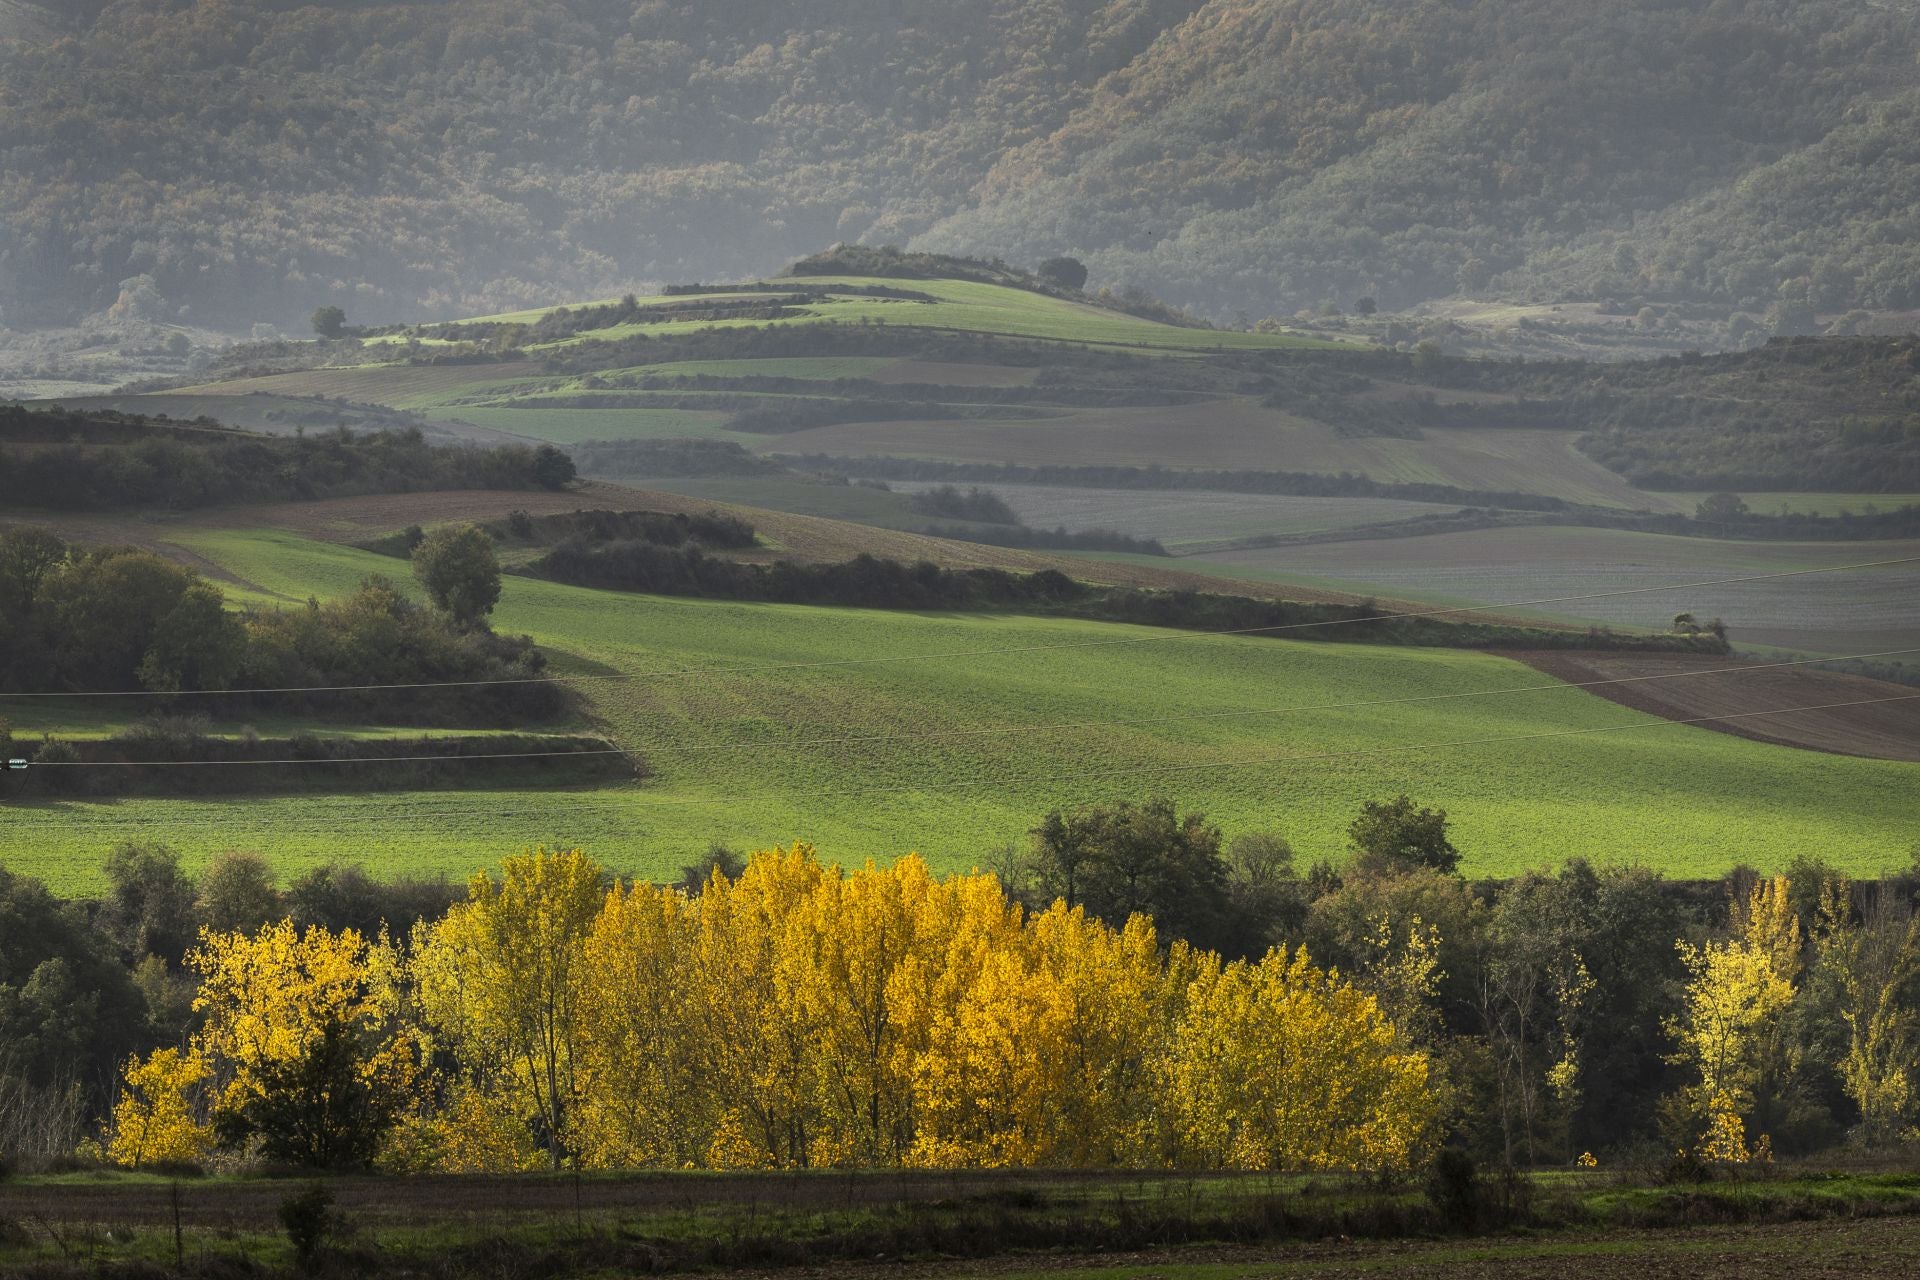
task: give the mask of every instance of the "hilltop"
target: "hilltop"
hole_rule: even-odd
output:
[[[1071,253],[1091,266],[1093,285],[1145,291],[1221,320],[1370,303],[1393,313],[1446,299],[1587,300],[1655,335],[1677,323],[1732,344],[1753,327],[1792,333],[1920,307],[1913,68],[1920,28],[1911,6],[1733,0],[1713,5],[1273,0],[863,2],[836,0],[715,10],[687,0],[304,4],[241,0],[163,6],[136,0],[53,9],[12,0],[0,12],[0,276],[9,324],[54,324],[101,311],[199,325],[298,324],[320,303],[405,319],[443,318],[659,281],[752,275],[832,240],[1001,256],[1024,263]]]

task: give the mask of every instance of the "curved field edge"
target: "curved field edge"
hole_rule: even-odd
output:
[[[259,849],[287,874],[334,859],[363,860],[382,874],[464,874],[525,843],[579,844],[622,873],[668,878],[717,839],[741,848],[806,838],[843,863],[919,851],[944,871],[982,864],[1051,808],[1167,793],[1233,831],[1267,828],[1290,838],[1304,861],[1341,854],[1344,827],[1362,802],[1404,791],[1451,811],[1469,875],[1499,876],[1577,856],[1604,862],[1645,861],[1679,877],[1715,876],[1738,862],[1774,869],[1809,851],[1860,874],[1901,862],[1915,837],[1920,765],[1849,758],[1763,744],[1655,720],[1563,684],[1541,691],[1433,702],[1434,696],[1551,683],[1516,662],[1484,654],[1225,637],[1046,618],[906,613],[642,597],[509,578],[495,623],[552,649],[558,671],[605,677],[585,684],[605,732],[658,770],[646,784],[552,792],[498,790],[349,796],[51,803],[0,807],[0,861],[73,893],[96,887],[103,854],[121,839],[164,840],[198,865],[225,848]],[[180,541],[273,600],[338,595],[394,560],[272,531],[181,532]]]

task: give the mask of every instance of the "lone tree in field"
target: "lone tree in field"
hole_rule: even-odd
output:
[[[447,526],[429,533],[413,551],[411,561],[414,573],[436,605],[447,612],[462,626],[476,626],[498,601],[501,589],[501,573],[492,541],[481,529],[470,526]]]
[[[1040,262],[1035,273],[1049,282],[1066,289],[1077,290],[1083,289],[1088,278],[1088,270],[1082,262],[1070,256],[1056,256]]]
[[[346,326],[346,313],[339,306],[324,306],[315,310],[310,318],[311,325],[315,333],[322,338],[333,339],[344,336]]]
[[[570,455],[551,445],[541,445],[534,452],[530,472],[532,479],[543,488],[551,490],[564,490],[577,476],[576,466]]]
[[[1448,839],[1446,811],[1418,808],[1408,795],[1402,794],[1388,802],[1367,801],[1349,829],[1358,867],[1367,870],[1408,870],[1425,866],[1450,875],[1455,872],[1461,855]]]

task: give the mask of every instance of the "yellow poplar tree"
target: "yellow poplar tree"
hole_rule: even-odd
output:
[[[1861,922],[1853,919],[1851,883],[1841,878],[1822,885],[1817,943],[1819,968],[1837,992],[1840,1015],[1848,1030],[1847,1052],[1839,1064],[1843,1088],[1861,1111],[1863,1137],[1871,1145],[1898,1137],[1914,1111],[1913,1074],[1920,1041],[1920,1021],[1909,1002],[1909,994],[1920,973],[1920,915],[1893,906],[1883,888]]]
[[[1281,947],[1254,964],[1204,957],[1187,997],[1185,1016],[1175,1033],[1168,1090],[1184,1163],[1240,1169],[1404,1169],[1414,1162],[1436,1119],[1425,1054],[1407,1049],[1373,997],[1312,965],[1304,949],[1290,955]]]
[[[700,1163],[707,1155],[712,1086],[698,1071],[685,995],[698,978],[690,966],[696,920],[694,909],[680,892],[643,883],[610,891],[588,934],[583,955],[582,1036],[577,1049],[582,1096],[575,1133],[583,1162],[596,1167],[681,1166]]]
[[[468,901],[455,905],[439,923],[422,928],[415,943],[414,973],[427,1024],[459,1058],[469,1085],[503,1110],[534,1126],[554,1168],[560,1168],[583,1096],[576,1058],[581,1035],[586,938],[606,896],[603,870],[579,851],[549,851],[543,847],[504,860],[499,881],[482,872],[470,880]]]
[[[1676,945],[1689,975],[1682,1018],[1669,1027],[1680,1045],[1674,1061],[1693,1066],[1698,1075],[1694,1104],[1707,1124],[1703,1158],[1737,1163],[1748,1158],[1744,1127],[1762,1080],[1778,1069],[1782,1024],[1795,996],[1794,979],[1800,966],[1800,930],[1788,899],[1785,877],[1758,881],[1736,919],[1736,937],[1698,947],[1683,941]]]
[[[107,1154],[115,1163],[136,1168],[155,1164],[196,1162],[213,1148],[213,1128],[199,1119],[193,1092],[211,1073],[204,1059],[176,1048],[163,1048],[143,1060],[131,1058],[123,1069],[121,1093],[113,1111]]]
[[[1157,1157],[1156,1092],[1166,1050],[1172,994],[1153,925],[1147,917],[1135,914],[1119,932],[1060,901],[1029,921],[1039,963],[1057,991],[1063,1017],[1059,1042],[1062,1060],[1055,1064],[1048,1096],[1057,1134],[1050,1153],[1057,1162],[1080,1167],[1151,1164]]]
[[[917,927],[934,879],[922,859],[909,855],[885,870],[869,865],[853,875],[828,874],[813,888],[807,907],[809,926],[816,936],[814,972],[803,997],[812,1005],[810,1021],[821,1028],[819,1068],[824,1125],[832,1136],[821,1148],[819,1164],[831,1159],[868,1166],[899,1163],[911,1145],[914,1121],[911,1073],[892,989],[894,977],[923,944]]]

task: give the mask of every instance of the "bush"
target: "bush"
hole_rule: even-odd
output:
[[[279,1206],[278,1216],[302,1267],[311,1266],[333,1229],[333,1195],[325,1186],[317,1183],[305,1190],[286,1197]]]
[[[1427,1178],[1425,1193],[1444,1229],[1469,1234],[1476,1228],[1480,1214],[1480,1184],[1475,1163],[1467,1153],[1456,1148],[1444,1148],[1437,1156]]]

